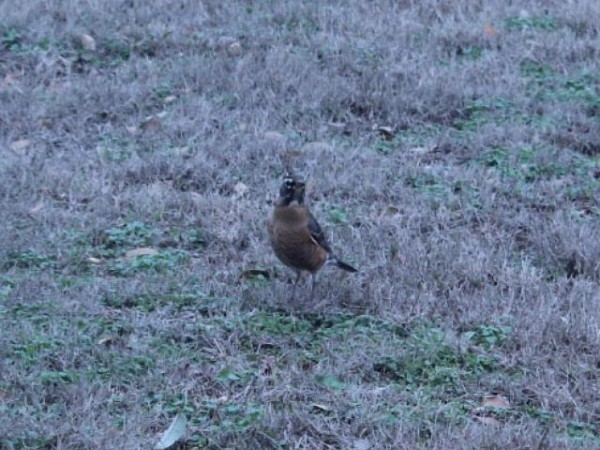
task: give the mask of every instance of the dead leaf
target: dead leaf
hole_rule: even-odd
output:
[[[368,450],[372,448],[373,448],[369,440],[365,439],[358,439],[353,442],[353,450]]]
[[[240,274],[239,279],[240,281],[245,280],[261,278],[268,280],[270,279],[270,275],[268,271],[264,269],[247,269],[249,270],[245,270]]]
[[[10,144],[10,148],[15,152],[23,150],[28,147],[31,143],[31,141],[27,139],[21,139],[15,141]]]
[[[302,152],[298,150],[289,149],[291,150],[286,150],[281,152],[281,157],[285,160],[291,160],[291,159],[300,157],[302,154]]]
[[[394,206],[389,206],[383,211],[383,215],[390,217],[394,217],[399,215],[400,213],[400,209]]]
[[[314,411],[328,413],[332,411],[332,409],[325,405],[315,403],[311,405]]]
[[[332,128],[339,130],[345,130],[348,124],[344,122],[331,122],[327,123],[327,125]]]
[[[162,128],[162,119],[166,116],[166,112],[162,112],[151,116],[146,117],[140,124],[140,129],[145,131],[150,130],[158,130]]]
[[[540,397],[540,393],[531,388],[527,387],[524,387],[521,392],[524,395],[530,400],[534,401],[538,401]]]
[[[150,130],[157,130],[161,128],[162,126],[162,122],[159,117],[155,116],[151,116],[143,120],[140,124],[140,129],[145,130],[143,131]]]
[[[227,47],[227,54],[230,56],[236,57],[240,56],[242,52],[242,48],[241,44],[237,41],[232,43]]]
[[[491,407],[499,409],[510,409],[510,404],[507,398],[501,395],[491,395],[483,398],[482,405],[484,407]]]
[[[234,193],[234,198],[240,198],[249,190],[248,186],[241,182],[239,182],[233,187]]]
[[[98,340],[97,344],[100,345],[109,345],[113,343],[119,337],[113,336],[107,336]]]
[[[82,48],[87,51],[95,51],[96,49],[96,43],[94,38],[88,34],[83,33],[79,35],[79,41],[81,45]]]
[[[487,416],[475,416],[474,419],[479,422],[485,425],[499,425],[501,421],[499,421],[493,417]]]
[[[490,23],[489,22],[485,24],[484,29],[484,35],[489,38],[492,38],[497,36],[497,31],[495,27]]]
[[[173,95],[168,95],[170,96],[165,97],[163,101],[164,104],[170,104],[176,101],[177,100],[177,96]]]
[[[393,128],[388,126],[382,126],[374,125],[373,128],[376,131],[386,140],[392,140],[394,137],[395,133]]]
[[[42,210],[45,205],[43,201],[41,200],[40,200],[29,210],[29,214],[34,214]]]
[[[54,128],[54,123],[52,119],[45,118],[47,119],[41,119],[40,126],[43,128],[47,130],[50,130]]]
[[[476,408],[472,411],[474,420],[486,425],[496,425],[500,424],[500,411],[510,409],[510,404],[507,398],[498,394],[485,396],[482,400],[481,406]]]
[[[143,248],[138,248],[127,251],[125,255],[125,258],[130,259],[135,258],[141,256],[148,256],[157,255],[158,251],[156,249],[149,247],[141,247]]]
[[[164,450],[170,447],[183,437],[186,431],[187,424],[187,420],[184,414],[178,413],[173,420],[171,424],[168,429],[164,432],[160,440],[154,448],[157,450]]]
[[[217,47],[222,50],[226,49],[237,41],[234,37],[228,36],[222,36],[217,39]]]
[[[172,149],[173,153],[180,157],[187,158],[191,156],[192,152],[189,146],[183,146],[181,147],[176,147]]]
[[[126,126],[126,129],[129,134],[133,136],[137,135],[139,133],[139,129],[137,127],[133,126]]]
[[[370,217],[374,220],[378,222],[382,222],[391,223],[395,222],[401,214],[400,209],[392,205],[390,205],[380,210],[374,210],[370,213]]]
[[[278,132],[274,131],[268,131],[263,134],[263,139],[269,143],[274,144],[282,144],[286,141],[286,137],[282,134]]]

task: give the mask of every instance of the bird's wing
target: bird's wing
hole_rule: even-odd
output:
[[[328,243],[324,233],[322,229],[317,221],[313,215],[309,212],[309,219],[308,226],[312,240],[321,247],[329,253],[333,252],[332,251]]]

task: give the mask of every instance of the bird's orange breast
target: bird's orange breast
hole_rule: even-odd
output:
[[[299,206],[295,207],[284,207],[276,206],[268,226],[269,237],[271,245],[276,255],[286,266],[298,270],[305,270],[315,274],[323,266],[328,257],[328,252],[315,242],[311,235],[308,227],[309,215],[305,208]]]

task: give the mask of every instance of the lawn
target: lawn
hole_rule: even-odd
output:
[[[508,2],[376,0],[302,2],[157,0],[65,1],[0,2],[0,449],[148,449],[173,439],[172,449],[600,449],[600,11],[595,0]],[[324,268],[313,300],[305,278],[292,300],[293,273],[279,262],[269,247],[265,226],[287,166],[307,177],[307,200],[337,253],[360,271],[356,275]]]

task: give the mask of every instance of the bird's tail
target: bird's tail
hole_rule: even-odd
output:
[[[332,257],[332,263],[336,265],[339,268],[349,272],[357,272],[357,269],[350,265],[342,261],[336,257]]]

